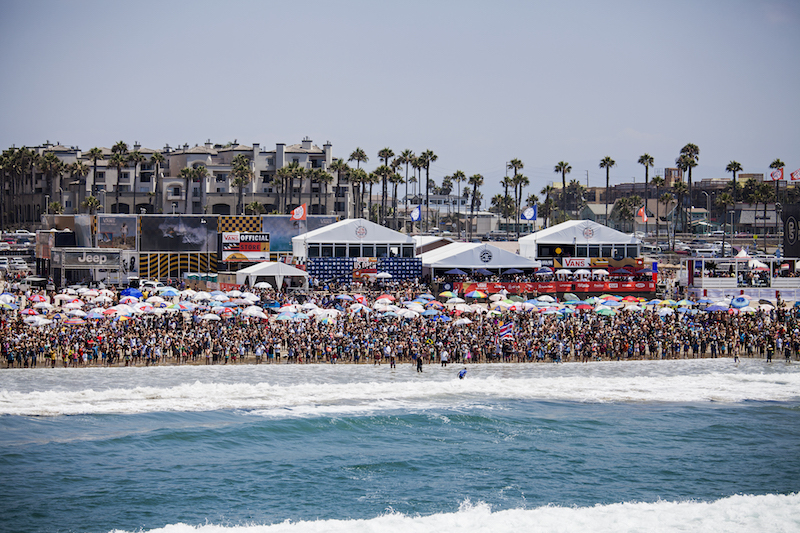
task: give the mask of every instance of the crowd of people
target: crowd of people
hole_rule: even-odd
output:
[[[0,310],[0,355],[8,368],[110,366],[266,364],[348,363],[378,365],[412,364],[420,371],[429,364],[510,362],[531,363],[715,357],[752,357],[796,359],[800,350],[800,329],[796,308],[776,307],[745,314],[726,311],[658,313],[660,306],[646,307],[642,310],[599,314],[590,306],[541,303],[523,310],[499,306],[491,313],[487,302],[468,310],[463,306],[419,300],[420,305],[440,311],[432,316],[406,317],[373,304],[383,295],[398,308],[428,291],[428,287],[412,281],[373,288],[364,287],[357,298],[366,305],[353,306],[352,293],[321,290],[303,294],[278,293],[271,290],[254,291],[269,318],[245,317],[236,311],[220,315],[220,320],[203,319],[208,310],[203,304],[190,311],[164,309],[158,313],[90,319],[78,324],[67,324],[62,320],[39,326],[27,324],[20,309]],[[336,311],[308,317],[278,320],[275,309],[312,304],[316,308]],[[11,293],[24,306],[39,294],[53,302],[56,293]],[[106,308],[119,300],[120,294],[115,292]]]

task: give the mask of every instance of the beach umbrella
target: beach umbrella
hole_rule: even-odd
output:
[[[418,298],[430,300],[436,299],[435,298],[433,295],[426,293],[418,296]]]
[[[29,308],[27,308],[20,311],[20,314],[27,315],[38,315],[38,314],[35,309]]]
[[[508,299],[514,302],[523,302],[525,301],[524,298],[518,295],[513,295],[508,298]]]
[[[471,319],[465,318],[461,318],[453,322],[453,326],[467,325],[472,323]]]
[[[487,276],[492,275],[492,272],[488,270],[483,268],[478,268],[480,269],[473,269],[473,273],[481,274],[482,275]]]
[[[366,297],[364,295],[360,294],[355,294],[353,295],[352,295],[355,301],[364,305],[367,305],[368,302]]]
[[[642,308],[637,305],[628,305],[622,310],[627,311],[638,312],[643,310]]]
[[[376,275],[377,280],[378,279],[388,279],[392,278],[392,274],[391,274],[387,272],[381,272]]]
[[[603,269],[597,269],[593,271],[592,270],[592,274],[596,276],[609,276],[609,272],[607,270]]]
[[[225,302],[231,299],[226,294],[222,293],[221,294],[217,294],[212,296],[212,300],[214,301]]]
[[[158,303],[162,303],[166,301],[162,298],[163,297],[158,296],[151,296],[144,301],[151,304]]]
[[[613,300],[604,300],[601,304],[610,307],[615,307],[624,305],[621,302]]]
[[[564,302],[565,301],[579,301],[580,299],[578,296],[573,293],[565,293],[563,297]]]
[[[432,300],[425,304],[426,307],[434,307],[442,309],[444,308],[444,304],[435,300]]]
[[[38,294],[34,294],[30,296],[29,296],[28,300],[32,302],[45,302],[48,300],[42,295]]]
[[[675,311],[670,307],[664,307],[658,311],[658,316],[663,317],[668,315],[672,315]]]
[[[304,310],[311,310],[316,309],[319,307],[317,305],[311,302],[308,302],[304,304],[300,307]]]
[[[371,312],[371,309],[365,305],[360,303],[356,303],[349,306],[349,311],[353,313],[362,312],[367,313]]]
[[[678,301],[676,305],[680,307],[691,307],[695,304],[694,303],[686,299],[681,299],[683,300]]]
[[[16,304],[4,302],[0,301],[0,309],[15,310],[19,308]]]
[[[575,277],[576,276],[589,276],[593,273],[589,270],[585,269],[579,269],[574,272]]]
[[[136,297],[132,296],[126,296],[122,298],[119,301],[124,304],[130,304],[138,302],[140,300]]]
[[[448,322],[452,320],[452,318],[446,315],[438,315],[433,318],[433,320],[435,320],[443,322]]]
[[[596,308],[596,313],[602,316],[613,316],[615,313],[615,311],[609,308],[606,307],[598,310]]]
[[[593,309],[593,306],[589,305],[590,304],[582,303],[584,304],[580,304],[575,308],[578,310],[589,310]]]
[[[74,299],[74,296],[66,294],[58,294],[54,296],[53,300],[54,302],[63,301],[70,301]],[[2,301],[4,295],[0,295],[0,301]]]
[[[489,299],[490,301],[495,302],[500,301],[504,299],[504,295],[500,294],[494,294],[489,297]]]
[[[168,288],[168,289],[161,292],[161,297],[165,297],[170,298],[181,296],[181,292],[173,288]]]
[[[552,296],[547,295],[543,295],[538,297],[538,300],[542,302],[552,303],[556,301]]]
[[[281,313],[274,319],[277,320],[284,321],[288,320],[292,320],[294,313]]]
[[[455,297],[451,297],[445,302],[448,304],[461,304],[465,303],[465,300],[461,298]]]
[[[436,309],[428,309],[422,313],[422,316],[427,316],[425,317],[431,316],[435,316],[441,313],[440,312],[440,311]]]
[[[85,318],[90,319],[95,319],[106,318],[104,317],[106,316],[101,313],[94,311],[90,311],[86,316]]]
[[[749,305],[749,303],[750,303],[748,299],[742,296],[738,296],[731,301],[731,307],[738,309]]]
[[[378,295],[378,299],[386,299],[392,301],[396,300],[396,298],[389,294],[385,293],[379,296]]]
[[[461,303],[463,304],[456,304],[455,308],[455,311],[462,313],[470,313],[474,312],[474,310],[471,306]]]
[[[572,275],[572,271],[567,269],[560,269],[555,272],[556,275]]]
[[[207,300],[211,300],[213,296],[209,293],[205,291],[199,291],[192,296],[191,299],[195,301]]]
[[[355,300],[349,295],[346,294],[336,295],[335,299],[349,301]]]
[[[440,297],[449,298],[457,297],[457,294],[455,292],[451,291],[446,291],[439,293],[439,295]]]
[[[270,289],[273,287],[270,283],[263,281],[259,282],[258,282],[252,286],[256,289]]]
[[[465,297],[470,298],[486,298],[487,296],[485,292],[475,290],[465,294]]]
[[[133,288],[127,288],[120,293],[121,296],[132,296],[138,298],[144,297],[143,296],[142,292],[137,289]]]
[[[679,314],[684,314],[690,311],[692,311],[688,308],[684,307],[680,307],[676,309]]]
[[[113,301],[114,300],[110,297],[106,295],[100,295],[90,301],[95,304],[100,304],[109,303]]]
[[[241,291],[237,290],[233,289],[235,290],[226,291],[228,292],[226,294],[231,298],[237,298],[241,297]]]
[[[741,313],[755,313],[756,311],[756,309],[751,306],[746,306],[739,309],[740,314]]]
[[[450,275],[458,275],[462,276],[467,275],[467,272],[457,268],[449,270],[445,272],[445,274]]]
[[[84,324],[87,322],[81,318],[77,317],[73,317],[75,318],[70,318],[63,321],[63,324],[72,325],[79,325]]]
[[[32,325],[38,326],[42,326],[52,324],[53,321],[49,319],[44,318],[40,318]]]
[[[66,313],[67,315],[72,316],[82,317],[86,317],[88,315],[84,311],[77,309],[73,310],[71,310]]]
[[[390,299],[384,298],[379,298],[376,302],[376,304],[386,305],[391,304],[392,301]]]
[[[212,313],[208,313],[201,316],[201,320],[207,320],[218,321],[222,319],[219,315]]]
[[[36,309],[52,309],[53,307],[52,305],[46,302],[38,302],[32,306]]]
[[[89,289],[87,290],[82,292],[82,297],[93,298],[99,296],[99,291],[93,289]]]
[[[425,307],[421,305],[417,304],[413,304],[405,306],[409,309],[416,312],[421,313],[425,311]]]
[[[703,304],[707,305],[715,303],[712,300],[708,298],[703,298],[697,301],[698,304]]]
[[[404,318],[409,318],[411,319],[416,318],[420,316],[420,313],[409,309],[405,309],[398,312],[398,315]]]

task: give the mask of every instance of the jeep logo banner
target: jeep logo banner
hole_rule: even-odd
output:
[[[87,249],[80,251],[67,251],[63,252],[63,257],[62,266],[68,268],[85,268],[100,267],[114,269],[120,268],[120,252],[107,249],[95,249]]]

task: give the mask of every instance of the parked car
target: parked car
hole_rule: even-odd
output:
[[[10,261],[8,257],[0,257],[0,272],[8,272],[10,269]]]

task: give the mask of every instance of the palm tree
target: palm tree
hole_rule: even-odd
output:
[[[113,153],[109,160],[109,166],[116,168],[117,176],[115,187],[115,210],[112,212],[120,213],[119,193],[120,189],[120,184],[122,169],[127,166],[127,159],[123,153]]]
[[[68,166],[70,174],[73,179],[77,178],[80,191],[80,197],[85,196],[85,178],[89,172],[89,168],[84,162],[77,160],[73,164]]]
[[[665,211],[672,201],[673,203],[674,198],[672,194],[668,192],[666,192],[659,197],[659,202],[665,204]],[[670,244],[670,249],[674,251],[674,238],[670,241],[669,223],[667,218],[667,237]],[[673,216],[673,220],[675,220],[677,216]]]
[[[658,239],[660,231],[660,223],[658,204],[659,204],[660,192],[659,190],[661,186],[663,186],[665,182],[664,178],[659,176],[655,176],[652,181],[652,183],[656,188],[656,224],[657,228],[656,235],[656,239]]]
[[[293,183],[293,178],[299,167],[299,163],[293,162],[277,170],[273,183],[278,188],[282,189],[283,195],[283,214],[288,211],[288,206],[291,201],[291,195],[293,195],[291,190]]]
[[[162,191],[163,181],[160,174],[160,167],[164,164],[165,160],[164,156],[159,152],[154,152],[150,159],[150,163],[154,165],[154,177],[156,181],[155,189],[158,205],[162,205],[163,203]]]
[[[245,206],[246,212],[257,215],[263,214],[266,210],[263,204],[262,204],[257,201],[253,201]]]
[[[60,174],[64,166],[60,159],[52,152],[48,152],[39,159],[38,164],[39,169],[45,174],[46,180],[46,185],[43,191],[43,196],[48,196],[52,199],[54,198],[53,191],[53,179],[55,175]],[[63,203],[62,199],[59,196],[59,203]]]
[[[688,192],[688,188],[685,182],[679,181],[675,183],[673,188],[683,220],[683,224],[682,229],[684,233],[688,232],[687,228],[687,224],[686,207],[684,201]],[[677,228],[677,222],[675,227]]]
[[[543,203],[546,207],[546,214],[542,211],[542,217],[545,218],[545,225],[549,227],[549,220],[552,209],[553,204],[552,197],[556,190],[554,186],[550,185],[547,185],[541,189],[540,194],[544,195],[545,199]]]
[[[197,182],[199,185],[199,189],[201,192],[201,197],[205,178],[206,179],[209,175],[209,172],[205,166],[200,164],[193,168],[191,175],[192,182]],[[187,193],[188,196],[188,190]]]
[[[189,213],[188,207],[190,202],[189,193],[189,185],[191,180],[193,176],[193,169],[190,167],[186,167],[180,170],[180,175],[184,180],[184,191],[185,209],[184,207],[185,215]]]
[[[358,218],[364,218],[364,209],[365,205],[363,197],[369,180],[369,176],[364,169],[357,168],[351,171],[350,179],[352,183],[358,187],[357,194],[354,194],[354,201],[357,201],[357,205],[354,214]]]
[[[429,149],[424,151],[421,155],[424,167],[426,171],[426,200],[425,204],[426,208],[426,231],[430,230],[429,229],[429,174],[430,164],[438,160],[438,156]]]
[[[93,162],[93,178],[91,195],[96,197],[97,191],[96,185],[97,181],[97,161],[103,158],[103,153],[101,149],[97,147],[92,147],[87,153],[88,158]]]
[[[291,184],[291,192],[293,197],[293,193],[295,180],[298,180],[298,200],[297,205],[293,205],[293,208],[298,206],[302,204],[303,183],[309,176],[309,171],[305,168],[295,163],[293,163],[288,166],[292,167]]]
[[[504,198],[509,198],[508,191],[509,187],[513,186],[513,177],[505,176],[500,183],[504,188],[505,192],[504,194]],[[509,214],[508,210],[504,210],[498,214],[500,214],[505,218],[506,232],[506,239],[508,239],[509,228],[508,217],[509,219]],[[503,201],[502,205],[506,207],[511,203]]]
[[[134,172],[132,184],[133,194],[133,212],[136,213],[137,211],[136,199],[137,195],[136,185],[138,169],[140,163],[141,163],[147,160],[140,152],[135,150],[128,155],[128,162],[133,164],[134,168]]]
[[[605,156],[601,161],[598,168],[605,168],[606,172],[606,180],[605,203],[605,212],[606,222],[608,222],[608,204],[610,191],[609,184],[609,169],[615,166],[615,161],[608,156]]]
[[[95,214],[97,210],[101,205],[98,199],[94,196],[90,195],[80,204],[84,209],[88,210],[91,215]]]
[[[318,203],[317,214],[327,214],[327,186],[333,182],[333,176],[322,168],[317,168],[314,176],[316,181],[320,185],[320,189],[318,192]],[[326,208],[324,213],[322,212],[321,205],[322,196],[325,196],[326,200]]]
[[[369,185],[368,211],[368,220],[372,221],[373,215],[373,208],[372,210],[373,202],[373,185],[381,182],[381,176],[376,171],[369,173],[367,181]]]
[[[562,178],[562,209],[566,214],[567,210],[567,196],[566,175],[570,173],[572,169],[569,163],[564,161],[560,161],[555,165],[554,170],[555,173],[560,173]]]
[[[356,161],[357,163],[357,168],[360,168],[360,163],[369,161],[368,157],[363,149],[358,146],[351,154],[348,160],[349,162]]]
[[[388,195],[388,188],[386,188],[386,183],[388,183],[388,177],[392,174],[392,170],[388,165],[382,164],[376,168],[373,172],[378,178],[380,183],[382,184],[381,193],[381,203],[378,205],[379,213],[378,223],[384,224],[385,210],[384,200]]]
[[[388,194],[388,178],[391,173],[386,173],[381,175],[382,181],[381,208],[381,218],[380,216],[381,223],[385,225],[386,211],[386,202]],[[385,147],[378,152],[378,157],[384,161],[384,166],[389,167],[389,161],[395,154],[389,147]]]
[[[412,164],[413,160],[415,156],[412,150],[408,149],[402,151],[400,155],[397,159],[401,164],[405,165],[406,170],[405,181],[405,206],[407,211],[408,205],[408,175],[409,165]]]
[[[778,215],[779,189],[780,180],[775,180],[775,199],[776,207],[775,205],[776,213],[776,236],[779,235],[780,229],[779,230],[780,218]],[[777,170],[783,168],[786,164],[778,158],[776,158],[769,166],[770,169]],[[765,244],[766,247],[766,241]]]
[[[760,182],[757,187],[755,193],[755,199],[763,204],[763,213],[764,239],[765,253],[767,253],[766,247],[767,223],[767,206],[769,201],[773,200],[773,191],[770,185],[765,182]],[[776,217],[777,215],[777,207],[776,209]],[[754,215],[754,223],[756,217]]]
[[[716,204],[722,207],[724,212],[723,227],[723,239],[722,252],[723,258],[725,255],[725,233],[724,229],[727,221],[728,206],[735,206],[735,201],[732,195],[727,192],[725,192],[716,197]]]
[[[461,201],[461,183],[467,180],[466,176],[464,172],[460,170],[456,170],[453,174],[452,179],[457,185],[457,195],[458,199],[457,208],[457,224],[456,226],[458,238],[461,239],[460,207]]]
[[[480,195],[479,191],[479,187],[483,185],[484,179],[481,174],[475,174],[469,178],[468,182],[472,189],[472,198],[470,206],[470,224],[469,228],[470,240],[472,239],[473,231],[472,232],[473,225],[474,209],[475,211],[476,202]]]
[[[396,172],[389,177],[389,181],[393,187],[393,207],[394,229],[398,231],[398,217],[397,194],[397,189],[399,185],[405,182],[403,176]]]
[[[520,228],[521,230],[520,219],[521,213],[520,211],[524,188],[530,185],[530,181],[529,178],[521,174],[516,174],[513,178],[513,182],[515,190],[515,201],[514,205],[516,208],[516,218],[515,227],[516,225],[517,241],[520,237]]]
[[[506,168],[513,171],[513,177],[512,182],[515,186],[515,200],[517,196],[517,191],[516,187],[517,183],[517,177],[519,170],[524,169],[524,164],[519,158],[515,158],[508,162]],[[517,238],[519,238],[519,225],[518,227],[519,220],[516,221],[517,231]],[[506,224],[508,227],[508,220],[506,220]],[[508,195],[507,188],[506,190],[506,196]]]
[[[350,170],[349,166],[345,163],[343,159],[339,158],[334,160],[331,165],[330,168],[331,171],[336,172],[337,176],[337,184],[336,188],[340,191],[343,176],[347,177]],[[345,202],[345,218],[349,218],[348,207],[347,202]]]
[[[647,153],[642,154],[639,158],[637,162],[645,167],[645,206],[647,205],[647,201],[649,198],[649,168],[654,165],[654,158]],[[648,224],[645,220],[645,237],[648,233]],[[658,219],[657,221],[657,227],[658,225]]]
[[[731,172],[733,177],[732,181],[733,201],[734,211],[735,209],[735,204],[737,200],[737,188],[736,173],[743,171],[741,164],[734,160],[732,160],[726,167],[726,172]],[[734,238],[736,233],[735,228],[735,212],[734,217],[731,223],[731,227],[732,239]],[[727,211],[726,214],[727,217]]]
[[[243,195],[243,190],[252,180],[254,176],[251,166],[250,160],[243,154],[238,154],[233,159],[231,165],[231,185],[237,188],[237,201],[236,214],[244,214]]]
[[[690,206],[693,205],[693,192],[692,169],[697,166],[699,159],[699,148],[696,144],[688,143],[681,149],[680,154],[687,157],[686,168],[688,171],[688,197]]]

